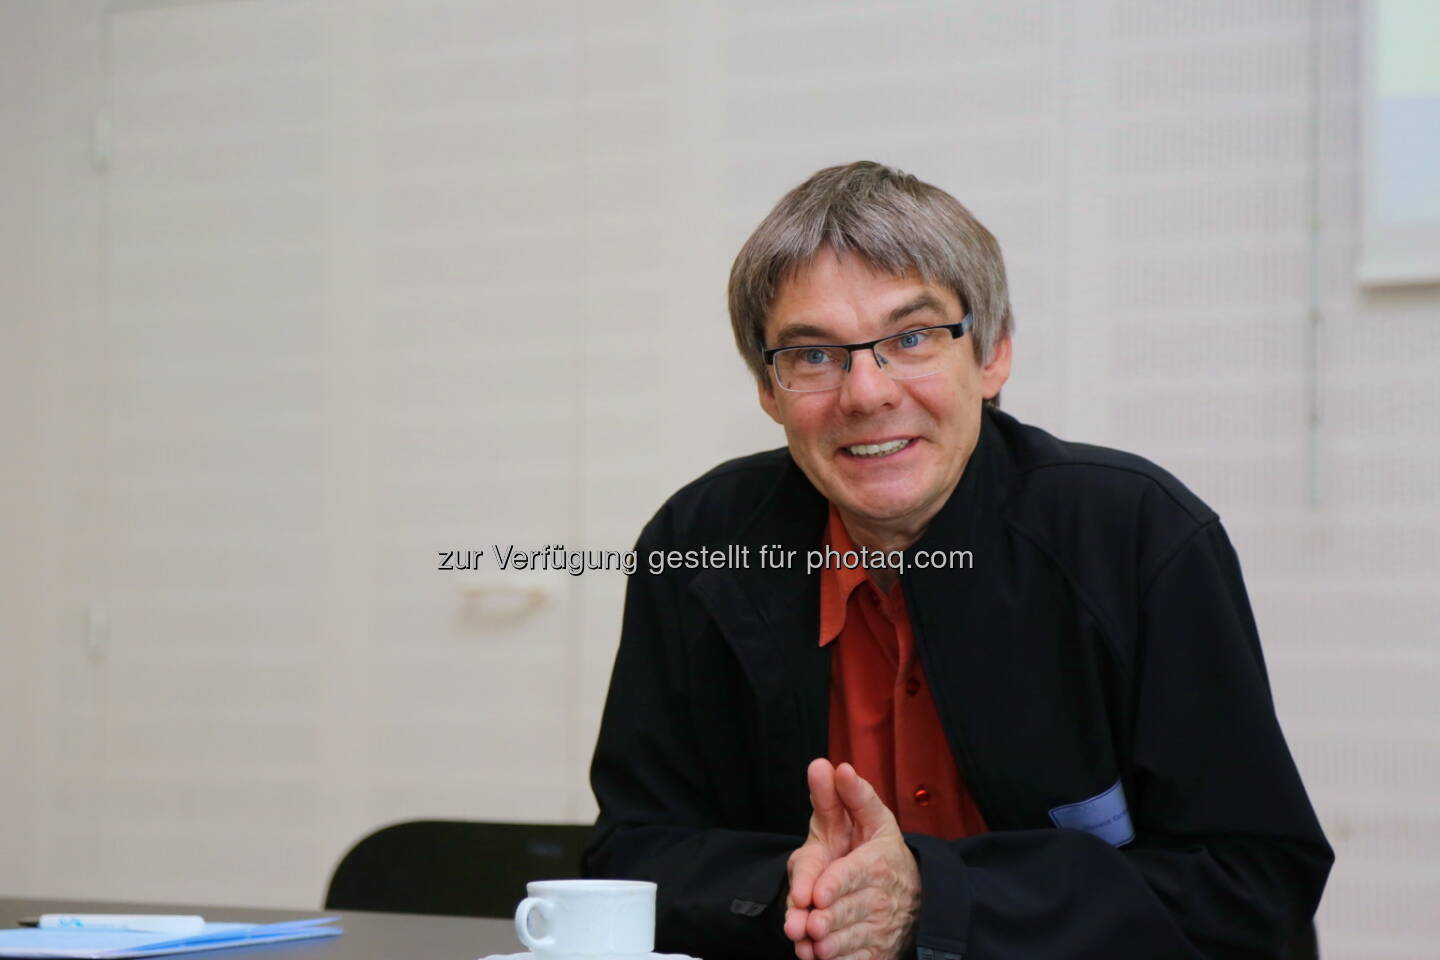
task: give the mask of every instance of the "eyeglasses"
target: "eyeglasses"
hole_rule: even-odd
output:
[[[951,342],[964,336],[974,321],[968,311],[960,322],[912,329],[892,336],[862,343],[844,345],[814,344],[762,350],[763,361],[773,368],[777,382],[783,389],[794,392],[818,392],[837,389],[850,369],[854,351],[870,350],[881,370],[895,380],[919,379],[940,372],[946,348]]]

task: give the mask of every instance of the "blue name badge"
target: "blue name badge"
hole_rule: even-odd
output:
[[[1134,838],[1134,832],[1122,784],[1118,779],[1113,786],[1095,797],[1074,803],[1055,807],[1048,812],[1056,827],[1080,830],[1094,835],[1117,847],[1131,842]]]

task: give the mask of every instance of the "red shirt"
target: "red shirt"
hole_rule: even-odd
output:
[[[873,785],[883,802],[895,813],[902,830],[953,839],[984,833],[988,828],[962,780],[947,741],[916,648],[899,579],[887,595],[880,592],[863,567],[851,570],[823,568],[820,573],[820,646],[840,640],[833,654],[830,705],[829,754],[833,763],[850,762],[860,775]],[[826,544],[843,554],[855,549],[836,508],[831,505]]]

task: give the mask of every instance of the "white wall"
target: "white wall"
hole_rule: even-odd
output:
[[[1440,823],[1435,812],[1440,541],[1437,288],[1357,289],[1356,5],[1338,0],[893,3],[635,2],[530,5],[319,0],[155,4],[33,1],[0,5],[0,319],[1,478],[0,726],[0,770],[0,891],[312,906],[339,852],[378,822],[413,816],[575,820],[594,812],[584,775],[616,637],[623,577],[438,573],[435,551],[509,544],[625,549],[665,494],[718,460],[782,440],[757,408],[724,322],[724,280],[737,245],[781,193],[820,166],[864,157],[897,164],[952,191],[998,234],[1007,254],[1020,333],[1006,407],[1063,435],[1130,448],[1170,467],[1223,514],[1245,562],[1283,723],[1340,859],[1320,915],[1328,955],[1419,957],[1439,933]],[[1320,334],[1311,340],[1312,277]]]
[[[40,478],[35,466],[40,444],[36,371],[39,365],[38,233],[40,215],[38,158],[31,151],[0,147],[0,292],[0,433],[0,561],[0,669],[0,771],[7,771],[0,796],[0,887],[23,889],[29,881],[29,827],[35,820],[28,787],[36,746],[33,732],[38,720],[31,683],[37,668],[37,625],[31,619],[34,608],[21,599],[34,593],[37,585],[37,526],[30,522]],[[7,142],[35,143],[41,129],[37,111],[39,50],[0,40],[0,126]],[[39,18],[35,5],[0,5],[0,38],[37,33]]]

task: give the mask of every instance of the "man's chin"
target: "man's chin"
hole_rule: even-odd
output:
[[[843,517],[858,521],[872,527],[904,526],[909,518],[913,517],[919,511],[919,505],[914,497],[877,496],[861,496],[850,495],[832,499]]]

